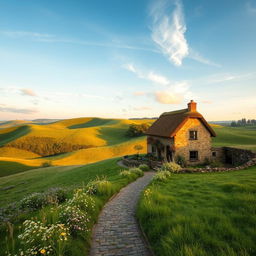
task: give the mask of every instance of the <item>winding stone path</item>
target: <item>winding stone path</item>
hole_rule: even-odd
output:
[[[151,254],[147,247],[137,223],[135,216],[136,208],[140,194],[144,187],[149,183],[155,172],[147,172],[144,176],[138,179],[124,188],[110,201],[105,205],[99,217],[98,222],[95,226],[93,232],[93,238],[90,256],[150,256]]]

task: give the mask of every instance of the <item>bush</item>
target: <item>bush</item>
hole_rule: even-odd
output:
[[[79,209],[92,213],[95,209],[95,202],[93,198],[82,190],[83,189],[78,189],[74,191],[74,195],[73,195],[72,199],[68,200],[68,204],[72,206],[78,207]]]
[[[139,177],[142,177],[144,175],[143,171],[139,168],[131,168],[128,170],[132,173],[136,174],[138,178]]]
[[[126,134],[130,137],[134,137],[143,136],[146,131],[147,131],[150,126],[150,124],[148,123],[144,123],[142,124],[132,124],[130,125],[128,130]]]
[[[23,224],[24,231],[18,237],[22,245],[23,249],[19,249],[18,255],[48,255],[52,256],[59,255],[64,255],[65,249],[68,241],[69,235],[69,229],[62,224],[56,224],[46,225],[39,221],[26,220]]]
[[[168,180],[171,176],[171,173],[169,171],[165,171],[161,170],[157,172],[153,178],[153,181],[164,181]]]
[[[177,155],[175,158],[175,162],[181,166],[182,167],[186,167],[187,165],[187,163],[184,157],[180,155]]]
[[[62,203],[67,200],[68,194],[68,193],[66,189],[55,187],[57,188],[51,188],[47,190],[44,194],[45,195],[47,204],[57,204]]]
[[[43,162],[41,165],[41,167],[51,167],[52,165],[51,161],[46,161],[48,162]]]
[[[139,170],[140,169],[144,172],[150,171],[150,169],[148,165],[146,164],[142,164],[139,166]]]
[[[20,205],[21,209],[25,209],[34,210],[40,209],[44,206],[47,205],[47,201],[46,196],[42,193],[33,193],[28,196],[22,199],[20,203]]]
[[[89,231],[88,226],[90,222],[90,219],[86,211],[83,211],[78,207],[69,203],[66,204],[59,207],[60,213],[59,218],[60,222],[65,224],[69,229],[72,235],[76,235],[81,232],[87,232]]]
[[[86,188],[86,192],[89,194],[94,194],[106,196],[104,195],[111,195],[113,192],[113,184],[106,179],[106,177],[102,177],[102,178],[97,177],[96,180],[89,182]]]
[[[129,180],[133,180],[137,178],[137,174],[136,173],[132,173],[132,172],[128,170],[124,170],[120,172],[120,174],[121,176],[129,179]]]
[[[222,163],[216,160],[215,160],[211,162],[210,163],[210,167],[217,168],[217,167],[221,167],[224,165]]]
[[[171,172],[176,173],[180,171],[181,171],[181,167],[180,165],[173,162],[167,162],[163,164],[161,168],[162,171],[167,171]]]

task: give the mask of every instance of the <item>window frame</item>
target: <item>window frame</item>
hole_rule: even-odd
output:
[[[198,131],[196,130],[189,130],[189,140],[198,140]]]
[[[190,151],[189,152],[189,161],[194,162],[194,161],[198,161],[199,159],[199,154],[198,150],[192,150]],[[194,152],[196,156],[195,158],[191,158],[191,153]]]

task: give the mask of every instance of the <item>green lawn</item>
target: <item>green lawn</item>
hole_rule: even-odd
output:
[[[7,176],[18,173],[33,169],[36,167],[34,167],[25,165],[20,163],[14,162],[4,161],[0,161],[0,178],[6,176]]]
[[[163,256],[171,255],[180,256],[241,256],[256,255],[256,167],[252,167],[246,170],[227,173],[191,174],[178,174],[174,175],[166,182],[162,182],[154,183],[149,186],[150,191],[148,196],[144,195],[141,199],[137,213],[138,218],[143,228],[156,255]]]
[[[214,127],[215,132],[217,133],[217,137],[213,138],[213,146],[219,147],[221,146],[225,146],[238,147],[251,150],[256,150],[256,127]]]
[[[25,196],[33,192],[40,192],[52,187],[63,187],[74,188],[88,182],[89,181],[96,178],[96,176],[100,176],[104,175],[108,176],[110,181],[115,181],[119,177],[118,175],[120,168],[116,163],[118,159],[111,159],[103,161],[92,164],[90,164],[80,167],[69,166],[63,167],[54,167],[40,168],[0,178],[0,191],[1,189],[0,197],[0,205],[3,206],[11,202],[19,200]],[[12,187],[7,190],[2,190],[2,188]]]

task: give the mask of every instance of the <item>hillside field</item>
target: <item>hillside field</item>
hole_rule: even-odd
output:
[[[244,170],[222,173],[178,174],[174,174],[167,180],[153,182],[144,193],[139,204],[137,215],[150,244],[154,251],[156,256],[167,256],[171,255],[182,256],[251,256],[256,255],[256,246],[255,242],[256,236],[256,166]]]
[[[57,121],[49,123],[42,123],[23,121],[12,121],[0,123],[0,176],[4,176],[31,169],[39,167],[44,164],[49,164],[55,166],[61,166],[82,165],[120,156],[137,153],[133,146],[140,144],[143,148],[139,153],[146,153],[146,136],[132,138],[125,135],[130,124],[154,123],[154,120],[145,119],[139,120],[112,119],[94,118],[76,118]],[[247,149],[256,150],[256,127],[249,127],[235,128],[216,125],[212,125],[217,134],[217,138],[213,138],[213,146],[226,146],[239,147]]]

